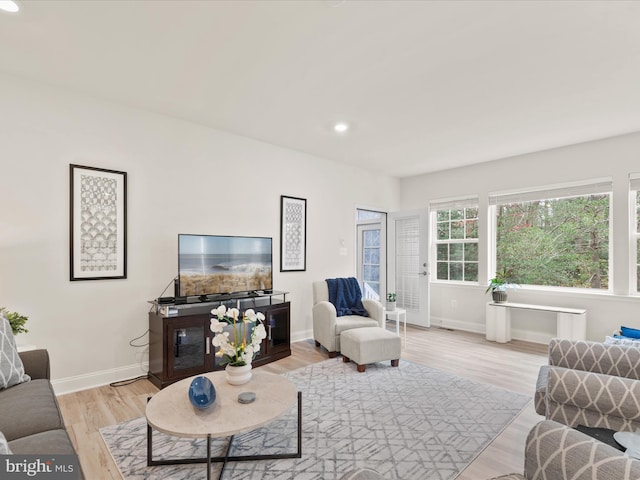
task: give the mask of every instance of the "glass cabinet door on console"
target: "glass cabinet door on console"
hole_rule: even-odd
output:
[[[262,311],[265,316],[265,326],[267,337],[262,341],[260,355],[253,361],[253,366],[256,367],[285,357],[291,355],[290,342],[290,302],[283,302],[283,303],[271,305],[263,308]]]
[[[209,314],[190,315],[182,317],[166,317],[157,312],[149,312],[149,380],[161,389],[178,380],[212,370],[213,366]]]
[[[290,350],[290,329],[289,314],[290,312],[289,305],[277,307],[271,307],[267,312],[265,316],[265,326],[267,333],[267,337],[265,340],[266,354],[271,355],[280,352]]]
[[[197,315],[188,317],[174,319],[166,328],[168,329],[166,337],[171,349],[168,356],[167,371],[169,378],[182,378],[186,376],[195,375],[211,369],[211,343],[206,341],[211,339],[209,315]]]

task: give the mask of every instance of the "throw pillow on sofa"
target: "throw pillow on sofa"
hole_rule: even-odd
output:
[[[606,336],[603,343],[606,345],[620,345],[640,347],[640,339],[634,338],[630,338],[618,335],[612,336]]]
[[[625,337],[631,338],[640,339],[640,330],[622,326],[621,329],[621,335]]]
[[[14,336],[9,322],[4,316],[0,315],[0,390],[5,389],[14,385],[32,380],[29,375],[25,374],[24,366],[18,354]]]

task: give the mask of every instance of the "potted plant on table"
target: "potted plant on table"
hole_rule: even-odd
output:
[[[211,344],[218,349],[216,356],[221,357],[220,365],[226,365],[227,381],[232,384],[237,385],[248,382],[251,377],[251,362],[260,350],[260,344],[266,336],[266,332],[263,322],[266,318],[263,314],[248,308],[241,316],[238,309],[234,308],[228,309],[223,305],[211,311],[213,317],[210,322],[210,329],[215,335]],[[250,337],[247,341],[247,332],[252,326]]]
[[[513,281],[513,273],[505,267],[500,271],[496,272],[495,277],[491,279],[485,293],[491,292],[493,301],[497,303],[507,302],[507,289],[516,287],[519,285]]]
[[[17,312],[10,312],[4,307],[0,307],[0,316],[4,316],[8,320],[12,330],[14,337],[20,333],[28,333],[28,330],[24,326],[28,319],[28,317],[22,315]]]
[[[387,293],[386,310],[389,311],[395,311],[396,305],[396,300],[397,298],[396,293]]]

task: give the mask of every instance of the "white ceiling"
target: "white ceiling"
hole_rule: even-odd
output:
[[[402,177],[640,130],[640,1],[365,1],[361,0],[213,1],[94,1],[20,0],[20,14],[0,14],[0,71],[89,94],[305,152]],[[332,133],[331,124],[338,119],[354,123],[348,136]]]

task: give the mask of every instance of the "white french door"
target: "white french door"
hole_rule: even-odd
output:
[[[388,263],[389,269],[389,292],[397,292],[397,306],[407,310],[407,323],[425,327],[430,327],[429,298],[429,270],[428,233],[429,225],[427,208],[423,211],[401,212],[390,214],[388,223],[389,253]]]

